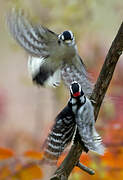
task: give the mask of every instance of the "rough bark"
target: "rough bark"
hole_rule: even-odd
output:
[[[120,56],[121,56],[123,49],[123,21],[116,36],[109,50],[105,60],[98,78],[96,83],[94,87],[94,89],[90,98],[92,100],[94,100],[94,108],[95,120],[97,120],[98,115],[102,102],[104,98],[109,85],[111,80],[117,63]],[[81,153],[82,155],[83,148],[78,142],[72,146],[68,154],[62,163],[58,168],[51,179],[49,180],[67,180],[69,176],[73,169],[76,165],[79,160]]]

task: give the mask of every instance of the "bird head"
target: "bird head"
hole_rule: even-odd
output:
[[[70,88],[70,92],[72,97],[76,98],[84,95],[83,91],[82,90],[81,85],[77,82],[75,81],[71,83]]]
[[[64,43],[70,46],[70,45],[74,45],[75,43],[75,39],[73,33],[70,31],[65,31],[63,32],[58,36],[59,40],[63,41]]]

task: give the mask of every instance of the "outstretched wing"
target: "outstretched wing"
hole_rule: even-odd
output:
[[[46,28],[40,25],[35,25],[30,22],[24,14],[22,10],[17,10],[13,9],[12,11],[8,13],[7,18],[7,24],[9,28],[10,32],[15,40],[29,53],[34,56],[43,57],[45,58],[50,56],[49,50],[52,43],[53,42],[57,42],[57,37],[58,35]]]
[[[94,118],[93,108],[90,101],[86,98],[87,103],[80,107],[80,108],[77,113],[76,118],[76,122],[80,137],[81,137],[81,141],[83,142],[85,147],[89,150],[93,151],[99,154],[104,154],[104,145],[103,147],[101,138],[97,132],[96,133]]]
[[[47,79],[49,84],[57,86],[60,84],[60,75],[58,79],[57,77],[56,79],[56,73],[55,72],[60,68],[62,63],[59,61],[54,59],[54,53],[59,46],[58,41],[58,35],[55,33],[44,27],[40,25],[38,25],[32,24],[24,14],[22,10],[14,10],[9,13],[8,14],[7,18],[7,22],[10,32],[15,40],[31,55],[31,61],[29,61],[29,68],[34,72],[32,75],[33,80],[36,84],[41,85],[47,84],[46,83]],[[66,60],[64,60],[63,65],[61,69],[62,74],[62,78],[65,84],[69,87],[72,81],[76,81],[80,83],[82,87],[85,94],[85,95],[90,96],[90,95],[92,91],[92,87],[85,69],[84,65],[81,60],[79,56],[77,55],[72,61],[70,60],[67,61],[69,62],[68,65]],[[41,58],[37,61],[35,61],[35,58]],[[36,66],[36,71],[35,68],[34,63]],[[59,74],[61,74],[60,71]],[[50,84],[49,82],[50,79]]]
[[[77,55],[75,59],[74,58],[71,64],[67,64],[67,63],[62,66],[61,71],[61,76],[64,82],[69,89],[71,83],[74,81],[78,82],[81,86],[85,95],[89,97],[90,97],[90,96],[92,92],[93,86],[89,79],[88,72],[87,74],[86,68],[83,62],[79,56]]]
[[[60,113],[56,118],[55,123],[53,126],[51,131],[48,136],[46,142],[45,140],[44,148],[45,146],[44,153],[44,158],[45,162],[54,164],[55,163],[56,163],[59,157],[64,150],[65,148],[72,140],[75,129],[75,124],[74,115],[70,107],[68,106],[66,106]]]

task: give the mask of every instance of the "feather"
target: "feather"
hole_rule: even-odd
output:
[[[87,97],[86,100],[85,104],[80,107],[77,112],[76,117],[76,121],[79,132],[81,139],[82,142],[84,142],[85,147],[92,151],[93,151],[99,154],[104,154],[104,146],[102,145],[102,141],[100,136],[99,135],[96,131],[95,126],[94,116],[93,107],[89,99]]]
[[[48,162],[49,163],[56,163],[59,157],[64,150],[67,145],[71,142],[74,134],[75,128],[74,114],[73,113],[71,109],[71,106],[70,108],[68,104],[58,115],[55,120],[55,122],[45,142],[43,146],[44,152],[44,161]]]

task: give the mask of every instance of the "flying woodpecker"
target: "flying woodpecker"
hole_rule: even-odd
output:
[[[44,86],[49,85],[55,87],[59,86],[62,78],[64,83],[68,88],[73,81],[77,81],[83,87],[83,91],[87,97],[91,95],[92,89],[92,83],[90,82],[86,68],[81,58],[78,53],[74,35],[71,30],[67,30],[59,34],[58,34],[39,24],[32,23],[26,16],[22,10],[18,10],[14,9],[8,13],[7,18],[7,24],[10,32],[13,37],[28,54],[29,55],[28,62],[28,68],[32,78],[33,82],[38,85]]]

